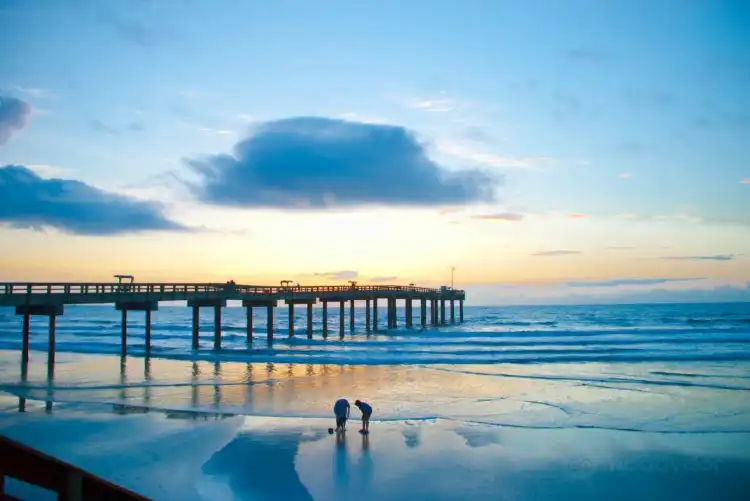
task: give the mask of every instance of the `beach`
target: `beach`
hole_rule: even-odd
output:
[[[189,310],[180,306],[165,306],[154,314],[153,354],[142,356],[143,334],[134,318],[128,357],[120,358],[118,313],[105,306],[70,307],[58,323],[58,354],[52,382],[47,379],[45,322],[33,320],[31,364],[25,381],[20,376],[20,319],[5,309],[0,316],[0,432],[154,499],[341,499],[364,495],[371,499],[701,499],[743,499],[750,484],[750,311],[748,304],[643,306],[467,308],[465,324],[425,330],[349,333],[322,340],[318,321],[312,341],[306,338],[301,316],[294,340],[286,338],[284,315],[279,315],[275,343],[267,347],[260,320],[250,352],[245,345],[242,308],[226,308],[222,351],[211,351],[208,326],[199,351],[190,350]],[[353,407],[347,433],[341,437],[326,433],[334,424],[332,405],[340,397],[365,400],[374,406],[370,436],[359,435],[359,411]],[[26,486],[9,482],[9,492],[30,492]],[[364,311],[357,311],[357,322],[362,327]]]

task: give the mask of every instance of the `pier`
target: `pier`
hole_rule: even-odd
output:
[[[358,285],[355,281],[348,285],[325,285],[309,286],[291,285],[289,281],[284,281],[281,286],[240,285],[232,281],[224,283],[134,283],[132,276],[116,275],[120,282],[100,283],[0,283],[0,306],[14,307],[17,315],[23,316],[22,341],[22,367],[27,367],[29,354],[30,316],[45,316],[49,318],[48,367],[54,367],[56,317],[63,315],[66,305],[96,304],[113,304],[116,310],[121,312],[121,353],[126,356],[128,348],[128,314],[139,312],[145,315],[145,353],[151,352],[151,313],[158,310],[160,301],[185,301],[192,310],[192,349],[199,350],[199,308],[212,308],[214,312],[213,349],[220,350],[222,345],[222,310],[230,300],[239,301],[246,310],[248,350],[252,348],[253,332],[253,313],[256,308],[264,308],[267,313],[266,335],[268,345],[273,344],[274,328],[274,311],[281,303],[288,308],[290,320],[288,334],[290,338],[295,336],[294,322],[296,305],[306,309],[307,317],[306,337],[313,338],[313,305],[322,305],[322,324],[320,332],[324,339],[329,336],[328,309],[330,303],[339,304],[339,337],[343,339],[346,328],[345,309],[349,307],[349,332],[355,331],[355,303],[365,303],[365,332],[379,332],[378,308],[380,303],[385,303],[385,329],[398,329],[398,301],[404,301],[404,326],[408,329],[414,328],[413,302],[419,302],[419,328],[444,326],[448,323],[463,322],[465,291],[448,287],[428,288],[412,285]],[[131,282],[123,282],[122,278],[129,278]],[[449,307],[449,319],[445,318]]]

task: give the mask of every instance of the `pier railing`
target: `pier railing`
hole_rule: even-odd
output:
[[[0,294],[5,295],[44,294],[114,294],[126,292],[131,293],[174,293],[227,292],[238,294],[280,295],[294,293],[331,293],[362,292],[385,293],[394,292],[439,293],[444,291],[437,288],[393,285],[340,285],[288,286],[245,285],[230,283],[134,283],[130,284],[109,282],[105,283],[91,283],[33,282],[24,283],[17,282],[0,283]],[[447,289],[453,292],[463,292],[457,290]]]

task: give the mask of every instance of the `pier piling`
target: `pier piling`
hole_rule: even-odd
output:
[[[28,371],[29,354],[30,336],[30,315],[28,312],[24,314],[23,323],[22,346],[21,367],[22,375],[22,379],[26,378]]]
[[[214,350],[221,350],[221,338],[222,330],[221,332],[222,324],[222,307],[219,303],[214,306]]]
[[[124,357],[127,352],[127,309],[123,308],[121,311],[121,353]]]
[[[246,308],[246,319],[247,333],[246,331],[247,338],[247,342],[249,345],[252,344],[253,322],[253,308],[254,307],[250,306]]]
[[[366,332],[371,332],[371,328],[370,299],[366,299],[365,302],[365,318]]]
[[[446,308],[445,299],[441,299],[440,302],[440,325],[445,325],[446,313]]]
[[[294,304],[295,303],[291,302],[288,305],[288,320],[289,326],[288,331],[288,335],[290,338],[294,336],[294,323],[295,319],[294,310]]]
[[[464,312],[463,303],[463,299],[459,299],[459,322],[462,323],[463,323],[464,319]]]
[[[199,349],[199,308],[197,305],[192,307],[192,349]]]
[[[313,334],[313,303],[307,303],[307,338],[312,340]]]
[[[423,297],[420,302],[420,325],[422,329],[425,329],[426,325],[426,318],[427,300]]]
[[[354,300],[350,300],[350,331],[353,332],[355,328],[355,304]]]
[[[151,349],[151,310],[147,309],[145,312],[145,349],[146,353],[150,353]]]
[[[453,324],[455,323],[455,302],[452,298],[450,301],[450,323]]]
[[[373,299],[373,311],[372,328],[373,332],[377,333],[378,329],[378,299],[377,297]]]
[[[267,307],[267,343],[269,346],[273,343],[274,323],[274,307],[270,303]]]
[[[328,335],[328,301],[323,300],[322,305],[322,312],[323,334],[323,338],[326,339]]]
[[[342,340],[344,336],[345,324],[345,301],[341,300],[343,301],[340,301],[340,309],[339,318],[340,322],[339,329],[340,333],[340,337]]]

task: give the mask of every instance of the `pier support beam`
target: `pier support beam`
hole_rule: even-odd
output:
[[[277,301],[269,299],[258,299],[256,300],[243,300],[242,303],[243,307],[247,308],[248,322],[248,340],[251,341],[252,330],[253,328],[252,309],[256,307],[267,307],[267,342],[269,346],[273,343],[273,337],[274,321],[273,319],[274,309],[277,305]]]
[[[445,318],[446,308],[445,299],[441,298],[440,301],[440,325],[445,325]]]
[[[313,334],[313,304],[308,302],[307,307],[307,338],[312,340]]]
[[[124,357],[127,353],[127,314],[128,310],[124,308],[121,311],[121,353]]]
[[[218,305],[214,305],[214,350],[221,350],[221,341],[222,313],[222,306],[217,304]]]
[[[323,338],[326,339],[328,335],[328,302],[324,300],[322,303],[322,311],[323,333]]]
[[[393,299],[389,297],[390,298],[387,298],[387,330],[389,330],[393,328]]]
[[[252,345],[253,323],[253,308],[254,307],[250,306],[246,308],[246,329],[247,343]]]
[[[367,333],[371,332],[371,326],[370,299],[366,299],[365,302],[365,317],[366,331]]]
[[[398,312],[397,303],[397,299],[393,297],[392,302],[392,327],[393,329],[397,329],[397,310]]]
[[[406,317],[405,322],[407,330],[413,328],[413,303],[411,298],[407,298],[405,302],[405,313]]]
[[[28,374],[28,369],[30,345],[30,316],[47,316],[49,320],[48,361],[48,378],[51,379],[54,373],[55,355],[56,349],[55,345],[56,325],[56,317],[63,314],[64,308],[62,304],[51,305],[28,305],[16,306],[15,311],[17,315],[23,315],[22,347],[21,360],[21,380],[26,381]]]
[[[455,324],[455,300],[451,298],[450,303],[450,320],[451,324]]]
[[[350,300],[350,331],[353,332],[355,327],[355,304],[354,300]]]
[[[199,306],[192,306],[192,348],[196,351],[199,347]]]
[[[291,339],[294,335],[294,324],[295,320],[294,307],[294,302],[290,302],[288,305],[288,335]]]
[[[460,298],[459,303],[459,322],[462,323],[463,323],[464,319],[464,311],[463,304],[464,300]]]
[[[426,298],[422,298],[421,300],[420,311],[420,325],[423,330],[426,326],[426,318],[427,302]]]
[[[378,298],[374,298],[373,301],[373,319],[372,328],[373,332],[377,332],[378,330]]]
[[[221,308],[226,306],[228,300],[224,299],[202,298],[192,299],[187,301],[187,305],[193,308],[193,349],[199,349],[199,307],[210,307],[214,308],[214,349],[217,350],[221,349]]]
[[[150,354],[151,348],[151,312],[158,310],[158,300],[148,300],[146,301],[123,301],[115,303],[115,309],[122,312],[121,343],[121,353],[124,357],[127,353],[127,311],[143,311],[146,313],[145,332],[145,351]]]
[[[344,339],[343,338],[344,336],[345,324],[345,301],[340,301],[339,324],[340,338]]]
[[[268,304],[267,309],[267,343],[269,347],[273,344],[274,324],[274,309],[275,305]]]

